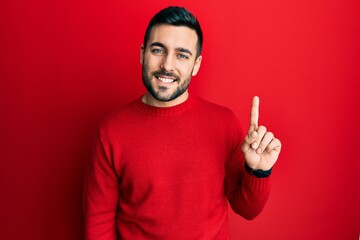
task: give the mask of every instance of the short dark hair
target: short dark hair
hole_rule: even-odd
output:
[[[199,23],[197,19],[186,9],[182,7],[172,6],[163,9],[153,16],[148,25],[145,33],[144,40],[144,46],[146,49],[146,45],[150,37],[150,34],[153,27],[160,24],[167,24],[175,26],[184,26],[188,27],[196,32],[198,39],[196,48],[197,52],[196,56],[198,57],[201,54],[203,41],[203,36],[201,28]]]

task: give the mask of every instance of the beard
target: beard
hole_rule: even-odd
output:
[[[188,88],[191,80],[191,75],[182,80],[179,76],[173,73],[164,71],[165,70],[160,70],[149,73],[149,71],[145,63],[142,66],[142,79],[143,83],[147,90],[156,100],[166,102],[171,101],[182,95]],[[177,88],[173,90],[170,88],[166,86],[159,86],[157,91],[152,83],[153,76],[154,77],[156,78],[156,76],[166,76],[175,78],[175,82],[172,84],[178,84]]]

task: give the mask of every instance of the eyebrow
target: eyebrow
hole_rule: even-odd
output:
[[[191,51],[185,48],[179,47],[177,48],[176,49],[176,50],[182,52],[190,54],[191,56],[193,55]],[[157,47],[166,48],[165,45],[159,42],[154,42],[150,44],[150,47],[157,46]]]
[[[185,48],[183,48],[179,47],[181,48],[176,48],[176,50],[182,52],[190,54],[192,57],[192,55],[191,51]]]

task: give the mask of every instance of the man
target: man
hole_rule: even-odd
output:
[[[147,91],[145,95],[127,105],[101,122],[92,158],[86,173],[84,198],[86,239],[92,240],[97,239],[105,240],[125,239],[129,240],[142,239],[170,239],[174,240],[207,239],[229,239],[228,226],[228,200],[233,210],[247,219],[252,219],[263,209],[270,191],[270,172],[280,153],[281,142],[262,126],[258,126],[259,97],[254,97],[251,112],[250,128],[247,135],[243,139],[238,120],[230,110],[189,94],[188,87],[192,76],[196,76],[201,64],[202,31],[195,17],[184,8],[169,7],[156,14],[149,23],[141,50],[142,78]]]

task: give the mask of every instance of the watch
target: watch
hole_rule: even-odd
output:
[[[268,170],[264,171],[265,170],[255,170],[251,169],[245,162],[245,168],[247,172],[254,176],[255,176],[259,178],[264,178],[269,177],[272,171],[272,168]]]

